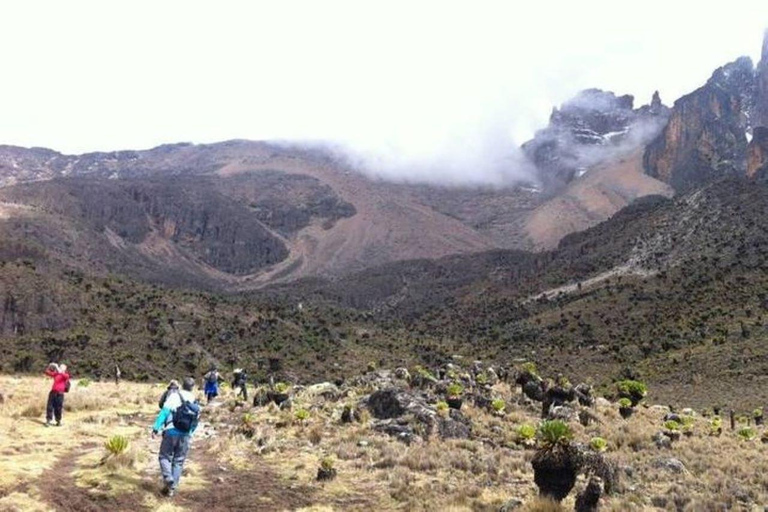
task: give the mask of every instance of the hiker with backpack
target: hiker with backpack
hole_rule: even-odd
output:
[[[182,389],[169,393],[153,426],[152,433],[153,438],[162,431],[162,440],[159,452],[159,462],[164,484],[162,494],[172,498],[178,488],[184,465],[190,446],[190,439],[196,429],[201,411],[201,407],[192,391],[195,385],[195,379],[187,376],[182,383]]]
[[[173,379],[169,382],[168,386],[161,396],[159,400],[158,405],[159,409],[163,409],[164,405],[168,398],[171,394],[179,392],[179,384],[177,380]]]
[[[248,400],[247,385],[247,379],[248,377],[246,371],[243,369],[236,369],[233,373],[233,381],[232,386],[235,391],[237,397],[242,396],[243,399],[247,401]]]
[[[56,422],[56,426],[61,426],[64,398],[64,394],[70,391],[70,375],[67,371],[67,366],[63,364],[59,365],[52,362],[47,367],[45,374],[53,379],[53,384],[48,396],[46,411],[46,420],[45,427],[51,426],[54,417]]]
[[[204,392],[207,399],[207,403],[210,403],[217,395],[218,397],[219,384],[221,377],[216,367],[212,366],[208,372],[204,376]]]

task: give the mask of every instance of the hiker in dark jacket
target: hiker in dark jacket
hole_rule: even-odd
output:
[[[232,384],[237,396],[242,396],[243,399],[247,401],[248,400],[247,385],[247,380],[248,376],[244,369],[237,369],[233,372],[234,374],[233,382]]]
[[[221,377],[216,367],[212,367],[204,376],[204,392],[207,399],[207,403],[210,403],[218,394],[219,388],[219,384]]]
[[[197,427],[201,408],[193,392],[195,381],[192,377],[184,378],[181,390],[169,394],[153,426],[152,433],[153,438],[162,431],[162,440],[159,452],[159,462],[164,484],[162,494],[169,497],[173,497],[178,488],[184,465],[190,446],[190,439]]]
[[[53,378],[53,384],[48,396],[46,411],[46,426],[50,426],[55,416],[56,426],[61,426],[64,398],[64,394],[69,391],[70,383],[70,375],[67,371],[67,366],[63,364],[50,363],[45,372],[46,375]]]

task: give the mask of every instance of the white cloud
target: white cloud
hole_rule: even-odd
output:
[[[764,26],[768,26],[768,2],[746,0],[706,8],[702,3],[645,1],[631,11],[616,2],[450,2],[350,1],[262,2],[130,1],[32,1],[5,3],[0,7],[4,28],[0,33],[0,58],[4,72],[0,87],[0,142],[50,147],[67,152],[147,147],[174,141],[211,142],[230,138],[335,140],[363,155],[382,175],[423,179],[427,177],[457,181],[497,181],[516,170],[514,148],[545,123],[552,107],[587,86],[635,94],[638,103],[647,102],[656,88],[667,103],[703,83],[714,68],[745,53],[757,59]]]

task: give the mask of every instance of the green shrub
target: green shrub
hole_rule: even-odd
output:
[[[647,394],[647,386],[642,382],[634,380],[624,380],[617,383],[617,390],[620,397],[631,399],[633,405],[635,405],[641,401]]]
[[[527,424],[522,424],[516,428],[516,433],[518,440],[523,441],[529,441],[534,439],[536,435],[536,429],[533,425]]]
[[[333,470],[335,461],[332,457],[328,456],[323,458],[320,463],[321,468],[325,471],[329,472]]]
[[[83,378],[78,381],[78,387],[80,387],[87,388],[92,382],[91,380],[87,378]]]
[[[504,400],[500,399],[494,399],[491,404],[493,410],[497,413],[501,413],[505,410],[506,404]]]
[[[279,382],[275,384],[274,388],[277,393],[281,393],[281,394],[285,393],[289,390],[290,386],[290,385],[284,382]]]
[[[301,408],[295,412],[295,418],[299,421],[303,422],[309,419],[310,415],[310,413],[307,409]]]
[[[121,435],[115,435],[110,438],[105,443],[105,447],[110,454],[115,455],[119,455],[126,451],[129,445],[129,442],[127,438]]]
[[[630,399],[628,398],[621,398],[618,403],[621,408],[627,408],[632,407],[632,403]]]
[[[669,420],[663,423],[664,428],[668,430],[673,432],[680,431],[681,427],[680,423],[674,420]]]
[[[521,365],[521,370],[530,374],[534,376],[539,376],[538,370],[536,364],[532,362],[526,362]]]
[[[440,413],[444,413],[449,410],[449,405],[444,401],[438,401],[436,405],[436,410]]]
[[[425,368],[417,365],[414,369],[414,374],[418,375],[424,379],[431,382],[437,382],[437,379],[434,374]]]
[[[757,435],[755,430],[752,428],[747,426],[742,428],[737,431],[738,436],[742,439],[746,441],[751,441],[755,439]]]
[[[447,387],[446,392],[447,397],[457,397],[461,396],[464,390],[463,386],[459,382],[454,382]]]
[[[593,437],[590,441],[589,445],[591,449],[597,452],[603,452],[607,450],[607,442],[604,438],[600,437]]]
[[[720,435],[722,432],[722,418],[718,416],[714,416],[710,422],[710,435]]]
[[[237,432],[238,432],[248,438],[252,438],[256,432],[256,416],[251,413],[245,413],[242,417],[240,423],[237,428]]]
[[[573,433],[568,424],[561,420],[548,420],[542,422],[539,426],[537,436],[542,446],[545,448],[553,447],[557,445],[566,445],[573,439]]]
[[[763,412],[762,408],[758,408],[753,411],[753,417],[756,418],[762,418],[763,416]]]

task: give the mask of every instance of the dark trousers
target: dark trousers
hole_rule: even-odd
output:
[[[55,418],[57,422],[61,422],[64,399],[64,394],[50,391],[48,398],[46,410],[46,421],[51,422]]]
[[[164,483],[170,488],[177,489],[183,470],[183,466],[189,450],[190,435],[172,435],[164,433],[159,452],[159,461]]]
[[[246,383],[238,384],[239,388],[240,386],[240,391],[239,396],[242,396],[243,399],[247,401],[248,399],[247,385]]]

